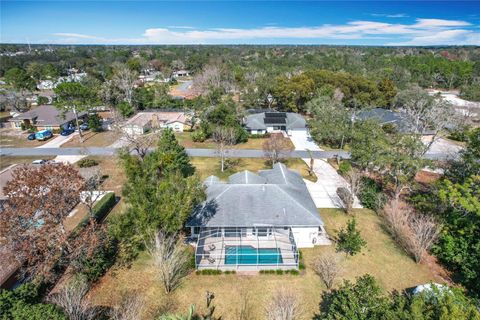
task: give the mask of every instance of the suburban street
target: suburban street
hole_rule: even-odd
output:
[[[86,147],[88,148],[0,148],[0,156],[48,156],[71,155],[89,155],[106,156],[115,154],[119,148]],[[350,153],[342,150],[318,151],[309,151],[294,150],[285,156],[289,158],[309,158],[310,154],[315,159],[326,159],[339,157],[345,159],[350,158]],[[265,157],[263,150],[243,149],[229,150],[227,157],[232,158],[261,158]],[[215,149],[186,149],[189,156],[198,157],[215,157],[219,156]],[[456,157],[450,153],[427,153],[425,158],[433,160],[444,160]]]

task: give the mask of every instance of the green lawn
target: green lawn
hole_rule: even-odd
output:
[[[146,309],[143,315],[144,319],[151,319],[154,314],[160,310],[185,313],[189,305],[193,303],[201,310],[205,309],[204,297],[207,290],[215,293],[216,313],[226,319],[235,319],[242,299],[247,295],[252,315],[251,319],[264,319],[264,308],[275,291],[280,288],[288,288],[294,291],[301,301],[304,312],[302,319],[311,319],[318,308],[322,293],[326,288],[311,268],[312,260],[326,252],[335,250],[333,246],[302,249],[306,268],[305,273],[299,276],[285,275],[281,276],[250,274],[238,275],[198,276],[193,273],[188,276],[177,290],[169,296],[165,295],[155,275],[155,270],[148,255],[144,254],[137,259],[130,268],[123,267],[113,269],[96,284],[91,295],[95,303],[101,305],[111,305],[118,302],[122,293],[135,292],[144,296],[146,301]],[[358,226],[368,246],[359,254],[344,261],[344,270],[341,279],[353,279],[368,272],[376,277],[385,290],[402,289],[431,281],[439,282],[426,265],[418,265],[400,249],[396,246],[392,239],[382,229],[379,217],[369,209],[356,210]],[[335,234],[336,230],[344,226],[348,218],[341,210],[331,209],[319,209],[330,234]]]
[[[203,143],[199,142],[193,142],[191,136],[192,132],[185,132],[181,133],[175,133],[176,137],[180,144],[186,148],[200,148],[215,149],[215,144],[212,140],[207,140]],[[268,138],[250,138],[247,142],[237,144],[231,147],[234,149],[252,149],[263,150],[263,144]],[[290,139],[286,138],[289,145],[293,150],[294,147]]]
[[[239,158],[229,159],[228,162],[232,165],[223,172],[220,169],[220,158],[192,157],[190,162],[195,166],[198,176],[203,180],[211,175],[217,176],[221,179],[226,180],[230,175],[244,170],[248,170],[256,173],[258,170],[271,169],[271,165],[269,165],[265,159],[259,158]],[[298,171],[304,178],[315,182],[317,177],[308,175],[308,168],[306,164],[303,160],[294,158],[296,159],[289,159],[284,162],[288,168]]]

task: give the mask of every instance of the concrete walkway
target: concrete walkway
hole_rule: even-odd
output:
[[[38,148],[60,148],[62,144],[63,144],[69,141],[74,137],[78,135],[78,131],[73,133],[67,136],[58,135],[46,143],[41,146],[37,147]],[[56,162],[68,164],[72,164],[86,157],[86,155],[59,155],[52,160]]]
[[[341,176],[337,172],[325,159],[315,159],[313,168],[314,172],[317,177],[317,182],[313,182],[305,180],[308,189],[315,203],[317,208],[342,208],[343,206],[341,201],[336,192],[338,187],[348,187],[347,181]],[[290,138],[295,147],[295,150],[299,150],[322,151],[306,131],[296,131],[291,133]],[[362,208],[357,198],[355,199],[354,208]],[[310,158],[302,158],[309,166],[310,163]]]

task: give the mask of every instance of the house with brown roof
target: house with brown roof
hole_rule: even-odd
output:
[[[42,105],[9,119],[14,129],[19,129],[33,127],[37,130],[60,130],[67,127],[71,124],[75,124],[75,116],[72,111],[64,112],[61,111],[52,105]],[[79,112],[78,115],[79,119],[84,119],[88,116],[86,112]]]

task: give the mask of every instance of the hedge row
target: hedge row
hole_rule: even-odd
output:
[[[236,274],[236,271],[232,270],[233,271],[228,270],[224,271],[216,269],[203,269],[201,270],[197,270],[196,273],[198,275],[212,275],[231,274]]]
[[[294,269],[285,270],[279,269],[275,269],[277,270],[260,270],[259,273],[262,274],[274,274],[279,275],[288,274],[295,275],[299,275],[300,273],[298,270]]]
[[[102,197],[93,207],[93,215],[96,221],[101,221],[106,216],[116,203],[116,198],[114,192],[109,192]],[[86,226],[89,220],[89,215],[87,215],[76,227],[72,232],[72,235],[76,235],[82,228]]]

